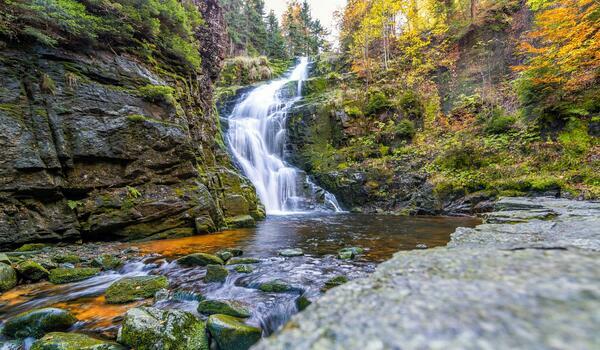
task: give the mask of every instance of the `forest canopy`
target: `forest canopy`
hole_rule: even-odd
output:
[[[203,23],[201,15],[191,0],[140,0],[136,1],[124,0],[5,0],[0,5],[0,36],[16,41],[34,41],[48,46],[67,45],[87,45],[93,47],[109,44],[112,49],[124,50],[151,60],[175,60],[184,64],[187,68],[199,69],[201,60],[198,50],[199,44],[194,35],[194,29]]]

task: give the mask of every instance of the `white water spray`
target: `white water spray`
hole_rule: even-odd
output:
[[[268,214],[277,214],[320,209],[336,211],[341,210],[334,196],[315,185],[298,169],[287,164],[284,160],[285,135],[286,120],[290,107],[301,98],[302,82],[307,79],[309,62],[307,58],[301,58],[299,63],[288,77],[272,81],[253,90],[237,104],[229,118],[228,142],[232,152],[245,174],[255,186],[258,194]],[[282,93],[287,84],[297,81],[297,88],[294,96],[288,98]]]

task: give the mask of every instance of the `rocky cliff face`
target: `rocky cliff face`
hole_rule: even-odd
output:
[[[32,241],[49,241],[105,239],[141,239],[190,235],[214,231],[226,225],[247,224],[263,216],[253,186],[232,167],[222,142],[212,100],[212,84],[217,79],[223,54],[223,18],[215,0],[198,2],[206,24],[197,30],[203,58],[201,74],[175,75],[132,56],[106,51],[80,51],[75,49],[51,48],[7,42],[0,54],[0,207],[0,246],[16,245]]]

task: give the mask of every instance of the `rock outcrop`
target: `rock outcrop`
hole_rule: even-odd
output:
[[[380,265],[375,273],[366,278],[349,282],[330,291],[305,311],[295,316],[280,333],[264,340],[254,349],[466,349],[499,348],[564,349],[568,348],[591,349],[598,346],[597,330],[600,326],[596,310],[600,309],[600,203],[544,198],[507,198],[496,203],[496,211],[488,216],[488,223],[472,228],[457,229],[447,247],[397,253],[392,259]],[[541,211],[553,213],[553,218],[543,220],[527,215]],[[515,217],[514,223],[498,223],[498,217]]]
[[[60,241],[164,238],[211,232],[225,226],[227,218],[250,214],[256,220],[263,215],[252,185],[231,164],[221,138],[218,119],[213,109],[212,86],[217,79],[224,54],[223,21],[221,11],[215,0],[197,1],[206,24],[196,31],[201,44],[202,66],[200,74],[190,73],[186,76],[165,71],[155,64],[125,53],[115,53],[108,47],[103,51],[74,47],[47,47],[36,44],[6,42],[0,54],[0,198],[0,246],[15,246],[34,241]]]

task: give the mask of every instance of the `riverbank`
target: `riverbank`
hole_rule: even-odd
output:
[[[495,211],[485,215],[486,223],[473,228],[458,228],[447,246],[428,250],[400,252],[377,268],[376,273],[331,290],[303,312],[293,317],[281,332],[262,341],[253,349],[398,349],[479,349],[483,348],[582,349],[596,349],[600,343],[597,331],[600,327],[597,311],[600,307],[600,203],[546,198],[505,198],[496,203]]]

